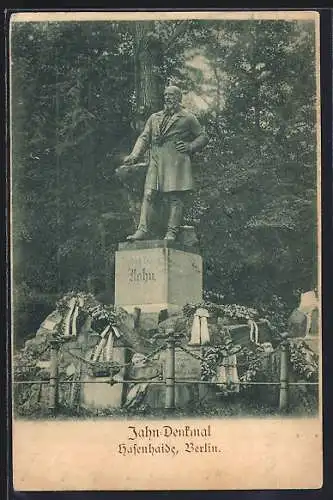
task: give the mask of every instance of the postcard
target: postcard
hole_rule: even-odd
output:
[[[142,12],[17,12],[11,15],[9,64],[11,157],[10,162],[11,214],[13,482],[16,491],[317,489],[322,487],[323,453],[321,367],[322,362],[320,209],[321,150],[319,13],[311,11]]]

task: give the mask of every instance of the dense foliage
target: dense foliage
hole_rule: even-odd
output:
[[[141,23],[113,22],[13,23],[11,27],[13,232],[14,264],[14,298],[17,338],[23,338],[37,327],[50,303],[69,290],[107,291],[112,302],[113,258],[117,243],[134,228],[127,197],[114,172],[129,151],[147,115],[160,105],[163,86],[169,82],[179,82],[210,137],[209,146],[194,160],[198,188],[188,210],[187,221],[196,225],[200,237],[205,266],[205,290],[209,300],[249,305],[280,321],[294,308],[300,290],[314,287],[316,273],[315,216],[316,180],[314,23],[273,21],[151,22]]]

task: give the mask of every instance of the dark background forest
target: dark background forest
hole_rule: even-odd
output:
[[[189,21],[106,22],[14,22],[11,26],[11,97],[13,298],[15,336],[17,345],[33,333],[47,314],[53,310],[57,299],[70,290],[92,291],[107,301],[113,301],[113,258],[118,242],[133,230],[135,222],[126,191],[114,172],[130,150],[148,115],[161,108],[164,85],[171,83],[179,85],[184,93],[184,104],[198,116],[210,140],[208,146],[193,159],[197,187],[187,211],[186,222],[195,226],[200,239],[204,264],[205,298],[217,302],[242,304],[258,308],[282,329],[301,292],[316,287],[316,119],[315,32],[313,22],[258,21]],[[139,199],[141,180],[133,183],[132,197]]]

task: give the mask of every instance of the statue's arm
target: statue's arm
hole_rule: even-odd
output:
[[[146,152],[149,147],[151,143],[152,129],[152,117],[150,117],[147,121],[143,131],[138,138],[135,144],[131,153],[131,157],[133,157],[137,158]]]
[[[209,141],[209,140],[206,134],[204,133],[200,124],[196,117],[193,115],[190,119],[190,124],[192,135],[194,138],[189,144],[190,149],[191,153],[199,152],[201,150],[206,146]]]

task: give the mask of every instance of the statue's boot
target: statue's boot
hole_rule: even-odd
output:
[[[126,239],[130,241],[145,240],[149,239],[149,235],[148,231],[143,228],[141,228],[139,227],[136,232],[132,235],[127,236],[127,238]]]
[[[174,241],[177,239],[183,219],[184,207],[184,203],[182,197],[175,195],[171,195],[169,201],[169,216],[167,232],[163,240],[170,241]]]
[[[165,241],[175,241],[179,232],[179,230],[177,230],[174,228],[168,228],[167,232],[164,238]]]

